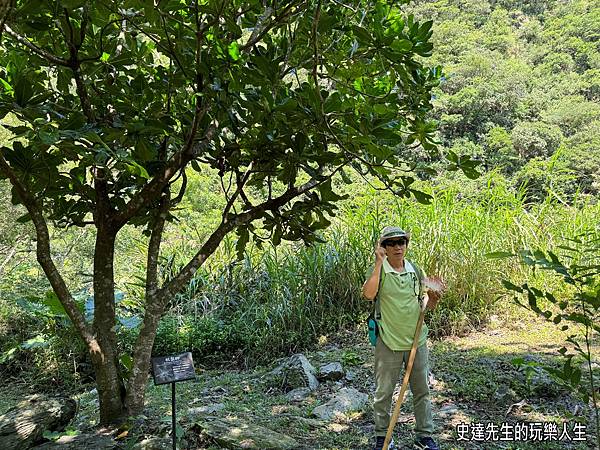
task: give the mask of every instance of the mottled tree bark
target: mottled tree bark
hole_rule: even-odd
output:
[[[115,330],[116,317],[115,308],[114,271],[113,263],[114,257],[115,233],[99,228],[97,234],[94,257],[94,315],[93,328],[97,338],[100,351],[91,353],[92,360],[95,370],[100,406],[100,419],[102,424],[114,423],[119,422],[125,415],[124,401],[125,391],[121,374],[119,368],[119,360],[117,352],[117,342]]]
[[[4,30],[4,24],[5,24],[12,9],[13,5],[13,0],[0,0],[0,39],[2,38],[2,34]]]
[[[162,235],[170,204],[170,192],[167,188],[161,199],[159,211],[152,229],[148,250],[146,273],[145,312],[139,335],[134,346],[133,363],[127,386],[127,392],[125,402],[125,406],[129,415],[133,416],[142,412],[144,406],[145,388],[150,367],[151,353],[159,322],[164,312],[165,299],[157,295],[158,289],[158,265]]]

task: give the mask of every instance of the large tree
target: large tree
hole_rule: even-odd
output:
[[[12,141],[0,149],[0,176],[11,181],[13,202],[24,206],[37,235],[37,258],[55,292],[90,353],[98,387],[101,423],[106,424],[140,412],[143,405],[151,352],[158,324],[168,299],[183,288],[229,232],[237,232],[240,251],[249,238],[262,239],[267,231],[276,244],[283,239],[312,241],[315,230],[325,227],[339,197],[332,189],[332,177],[348,178],[344,170],[349,168],[378,179],[399,195],[425,197],[411,186],[410,167],[401,164],[414,147],[421,146],[435,156],[434,127],[427,119],[431,89],[437,82],[441,71],[422,66],[422,58],[430,55],[431,22],[417,23],[391,2],[299,0],[269,2],[229,0],[170,0],[144,1],[18,0],[3,24],[0,54],[0,119],[12,112]],[[162,234],[186,188],[186,168],[200,169],[204,164],[218,170],[227,200],[220,223],[181,271],[162,284],[157,276]],[[133,355],[133,366],[126,380],[120,371],[115,322],[114,252],[116,235],[127,225],[144,226],[148,237],[144,313]],[[48,223],[58,227],[93,226],[96,232],[93,265],[94,315],[91,323],[86,318],[52,259]],[[454,158],[455,164],[468,169],[470,162]]]

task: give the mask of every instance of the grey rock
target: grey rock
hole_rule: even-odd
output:
[[[443,406],[442,406],[438,412],[438,416],[445,418],[449,417],[459,412],[459,408],[454,404],[447,404]]]
[[[290,418],[296,422],[305,424],[310,427],[313,428],[317,428],[324,427],[328,424],[327,423],[326,421],[298,416],[294,416]]]
[[[188,414],[193,415],[191,416],[197,415],[201,415],[212,414],[221,410],[225,409],[225,404],[221,403],[212,404],[198,407],[188,408]]]
[[[310,394],[311,390],[308,388],[296,388],[286,394],[286,397],[288,401],[293,402],[298,402],[303,400]]]
[[[342,388],[334,397],[324,404],[314,408],[312,414],[324,420],[330,420],[339,415],[342,415],[351,411],[362,410],[368,399],[368,395],[361,392],[353,388]]]
[[[77,407],[75,400],[64,398],[51,398],[40,395],[33,395],[20,402],[17,406],[12,408],[0,417],[0,449],[26,449],[44,441],[43,435],[44,431],[62,431],[75,415]]]
[[[315,369],[303,354],[295,354],[267,375],[268,382],[271,386],[275,386],[287,392],[294,389],[304,387],[314,390],[320,385],[315,375]]]
[[[260,426],[246,422],[238,418],[228,418],[226,419],[204,419],[196,422],[192,429],[193,432],[203,433],[209,436],[224,448],[231,449],[284,450],[290,450],[299,448],[298,442],[288,436]]]
[[[168,438],[151,437],[143,440],[137,443],[133,446],[133,450],[161,450],[168,449],[172,447],[172,440]]]
[[[513,401],[517,396],[513,389],[506,385],[499,385],[494,395],[495,399],[503,403],[508,403]]]
[[[56,449],[65,450],[104,450],[115,449],[116,443],[110,435],[94,434],[81,434],[74,436],[63,436],[53,442],[48,442],[33,448],[35,450],[52,450]]]
[[[352,381],[356,378],[356,374],[352,371],[348,370],[346,373],[345,378],[346,381]]]
[[[343,368],[341,363],[337,362],[333,362],[321,366],[318,373],[317,378],[321,381],[329,380],[334,381],[340,380],[345,377],[345,372]]]

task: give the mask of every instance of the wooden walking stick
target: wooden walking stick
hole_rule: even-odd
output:
[[[384,442],[383,449],[387,450],[389,443],[390,443],[394,428],[399,416],[401,406],[407,389],[415,358],[419,339],[425,314],[429,304],[429,308],[433,309],[436,305],[439,298],[439,293],[445,289],[445,285],[441,279],[436,277],[433,277],[423,280],[425,286],[433,291],[433,298],[428,303],[428,297],[425,297],[417,323],[409,358],[400,392],[391,418],[388,427]]]

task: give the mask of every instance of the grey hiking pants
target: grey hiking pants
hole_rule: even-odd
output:
[[[401,368],[408,363],[410,351],[393,351],[378,337],[375,349],[375,365],[376,387],[374,402],[375,436],[385,436],[389,424],[392,396],[399,379]],[[432,436],[434,429],[428,382],[428,349],[426,343],[418,348],[409,380],[409,384],[413,395],[413,405],[416,423],[415,430],[417,437]]]

